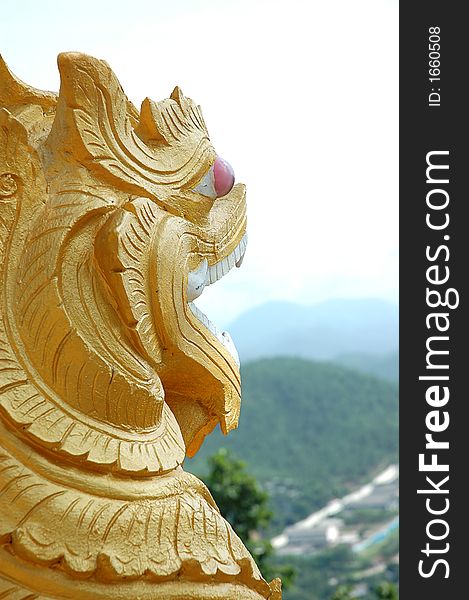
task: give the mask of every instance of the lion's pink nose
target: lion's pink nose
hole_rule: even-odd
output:
[[[232,189],[235,180],[234,171],[230,164],[219,156],[218,155],[213,166],[214,180],[215,191],[218,197],[225,196]]]

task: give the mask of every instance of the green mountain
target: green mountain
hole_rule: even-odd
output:
[[[247,462],[249,470],[265,485],[271,494],[278,527],[302,518],[332,498],[355,486],[376,470],[397,459],[398,445],[398,390],[393,384],[332,364],[292,358],[262,359],[242,366],[243,401],[239,429],[224,437],[218,430],[208,437],[199,453],[194,459],[186,461],[186,469],[202,476],[206,467],[206,458],[222,446],[229,448],[238,456]]]

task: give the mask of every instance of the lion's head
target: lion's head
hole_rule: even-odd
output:
[[[11,250],[3,264],[7,292],[14,299],[13,306],[4,308],[10,345],[29,385],[35,387],[51,414],[57,411],[64,416],[55,436],[39,411],[27,431],[54,449],[89,460],[98,467],[150,472],[170,470],[182,462],[185,453],[192,456],[218,421],[225,433],[237,425],[240,401],[240,379],[237,353],[229,334],[219,331],[193,303],[206,286],[216,282],[235,266],[240,265],[246,246],[246,209],[244,185],[234,185],[234,175],[212,146],[200,108],[176,87],[169,99],[157,103],[145,98],[139,113],[129,101],[108,64],[82,54],[69,53],[58,56],[62,87],[57,98],[35,91],[11,77],[0,91],[6,120],[20,122],[29,144],[34,175],[15,174],[24,193],[17,203],[17,217],[10,224]],[[89,431],[99,432],[100,442],[83,442]],[[11,409],[11,418],[24,424],[27,417]],[[110,452],[116,438],[120,449]]]

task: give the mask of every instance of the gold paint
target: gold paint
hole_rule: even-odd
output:
[[[209,267],[228,257],[238,245],[246,230],[245,186],[237,185],[224,198],[212,199],[193,191],[216,159],[200,109],[176,87],[168,100],[144,100],[140,114],[127,98],[108,64],[77,52],[58,56],[61,84],[59,95],[39,91],[19,81],[0,60],[0,596],[9,598],[160,599],[281,599],[280,582],[266,583],[239,538],[220,514],[206,486],[181,468],[186,455],[193,456],[217,422],[225,433],[237,425],[240,402],[239,368],[228,350],[189,309],[187,295],[188,274],[206,258]]]

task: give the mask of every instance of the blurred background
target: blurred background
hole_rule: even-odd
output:
[[[248,185],[249,241],[244,264],[206,291],[196,303],[218,327],[229,330],[238,348],[242,364],[243,402],[239,429],[225,438],[216,431],[186,468],[204,478],[225,514],[256,556],[266,577],[281,574],[286,585],[285,600],[308,600],[397,598],[398,588],[398,174],[398,0],[222,0],[164,1],[83,0],[79,3],[50,0],[3,0],[0,28],[0,51],[15,75],[38,88],[58,90],[57,53],[77,49],[108,61],[129,97],[138,107],[146,95],[157,101],[168,96],[176,84],[201,105],[216,150],[233,165],[237,178]]]

